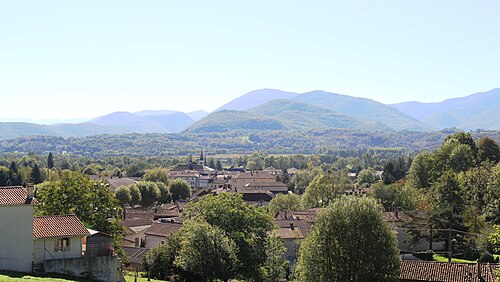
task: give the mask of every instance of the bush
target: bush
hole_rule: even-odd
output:
[[[427,261],[433,261],[434,252],[432,250],[428,250],[428,251],[417,252],[413,253],[414,256],[422,260]]]
[[[493,256],[493,255],[488,252],[484,252],[481,256],[479,260],[479,262],[483,262],[494,263],[496,262],[494,257]]]

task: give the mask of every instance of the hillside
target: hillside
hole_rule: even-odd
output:
[[[432,130],[431,127],[390,106],[368,99],[355,97],[333,93],[322,91],[312,91],[295,97],[294,100],[314,105],[332,110],[339,113],[374,122],[378,122],[384,124],[388,127],[395,130],[403,130],[426,131]]]
[[[233,110],[244,111],[263,104],[269,101],[277,99],[290,99],[298,95],[298,93],[284,91],[272,89],[262,89],[258,90],[252,91],[229,102],[224,105],[215,111],[228,110]]]
[[[0,124],[0,139],[14,138],[19,137],[38,135],[68,137],[82,137],[91,135],[106,134],[121,134],[130,132],[123,129],[105,126],[89,123],[71,124],[67,124],[45,125],[20,122],[5,122]]]
[[[169,111],[142,111],[134,114],[127,112],[116,112],[90,120],[90,122],[100,125],[107,126],[111,126],[123,129],[128,132],[143,133],[163,133],[172,132],[176,133],[184,130],[194,122],[193,119],[186,114],[181,112]]]
[[[388,127],[384,125],[362,120],[354,117],[343,115],[327,109],[293,100],[277,99],[279,100],[273,100],[264,104],[249,110],[249,112],[276,119],[292,130],[299,130],[304,131],[320,129],[351,129],[366,130],[370,131],[375,130],[388,130]]]
[[[458,130],[448,130],[429,132],[413,132],[377,131],[367,132],[352,130],[329,129],[306,132],[300,131],[287,131],[283,130],[271,131],[236,132],[214,132],[167,134],[147,134],[99,135],[80,138],[67,138],[44,136],[33,136],[4,140],[0,140],[0,152],[7,153],[19,152],[24,153],[33,152],[37,154],[60,153],[64,151],[71,153],[100,158],[108,156],[168,156],[187,155],[202,149],[209,154],[243,154],[257,152],[276,154],[309,154],[320,153],[330,150],[350,150],[374,148],[397,148],[397,150],[432,150],[440,146],[445,138]],[[500,131],[472,131],[474,139],[488,136],[500,143]]]
[[[286,130],[287,128],[285,125],[278,121],[273,119],[248,112],[238,111],[223,110],[221,111],[217,111],[198,121],[188,128],[185,132],[199,133],[202,132],[223,132],[239,130]]]
[[[498,121],[498,110],[500,107],[500,87],[489,91],[477,93],[464,97],[445,100],[441,102],[435,103],[407,102],[390,105],[436,128],[447,128],[454,127],[466,129],[494,129]]]

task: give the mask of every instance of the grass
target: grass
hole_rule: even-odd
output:
[[[18,282],[39,281],[62,282],[76,281],[79,282],[90,282],[94,280],[75,278],[63,275],[53,274],[46,274],[40,275],[15,272],[0,271],[0,281],[5,282]]]
[[[125,280],[128,282],[134,282],[135,280],[134,281],[134,276],[125,276]],[[146,282],[147,280],[147,278],[142,277],[138,277],[137,280],[139,282]],[[151,279],[152,282],[162,282],[165,280],[161,280]]]
[[[124,274],[125,280],[128,282],[135,282],[135,272],[131,271],[125,271]],[[146,282],[148,278],[140,277],[146,274],[143,272],[139,272],[138,275],[137,281],[140,282]],[[149,281],[156,282],[161,282],[165,280],[160,280],[152,279]]]
[[[448,262],[448,258],[447,256],[443,256],[438,254],[434,254],[433,257],[434,261],[439,262]],[[452,257],[451,261],[457,263],[476,263],[476,261],[472,261],[463,259],[454,258]]]

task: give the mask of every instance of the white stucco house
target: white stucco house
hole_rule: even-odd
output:
[[[82,249],[83,238],[90,236],[89,232],[81,222],[75,215],[64,215],[46,216],[34,217],[34,206],[38,204],[36,200],[33,196],[31,188],[15,187],[0,187],[0,269],[22,272],[32,272],[34,268],[38,264],[42,264],[47,260],[78,258],[83,256]]]

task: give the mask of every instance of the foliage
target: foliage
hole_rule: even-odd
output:
[[[141,203],[142,201],[141,191],[139,189],[137,185],[134,184],[132,185],[127,186],[130,191],[130,196],[131,196],[129,204],[133,207]]]
[[[297,194],[302,194],[304,193],[306,189],[315,177],[322,173],[321,169],[317,168],[310,170],[300,170],[295,173],[294,174],[291,178],[288,184],[288,188],[292,191]]]
[[[372,184],[375,180],[374,171],[371,169],[364,169],[366,170],[362,170],[358,173],[357,178],[359,184]]]
[[[145,171],[145,173],[143,177],[143,181],[162,182],[165,184],[168,184],[168,179],[167,170],[162,168],[153,168]]]
[[[230,238],[226,236],[224,231],[218,227],[211,225],[204,221],[188,220],[182,226],[182,236],[179,253],[175,258],[174,265],[193,275],[197,281],[212,281],[216,279],[220,279],[225,281],[235,276],[234,270],[237,268],[237,246]]]
[[[189,198],[191,190],[190,184],[184,180],[180,179],[174,179],[174,180],[170,182],[169,187],[170,194],[173,201],[182,200]]]
[[[389,225],[384,219],[381,212],[381,208],[373,199],[350,196],[345,196],[336,200],[328,207],[319,213],[315,224],[311,232],[301,245],[299,259],[294,274],[298,281],[397,281],[399,264],[399,253],[395,237]]]
[[[155,203],[159,201],[161,194],[160,190],[156,184],[155,182],[147,181],[142,181],[135,184],[139,190],[141,195],[141,199],[140,203],[143,208],[144,206],[144,208],[153,206]]]
[[[304,204],[307,207],[327,207],[335,198],[339,197],[345,193],[345,189],[349,187],[350,182],[346,175],[345,171],[338,171],[340,172],[327,173],[316,176],[307,188],[303,196]]]
[[[168,203],[170,202],[172,198],[170,193],[169,188],[165,183],[161,182],[157,182],[156,185],[160,191],[160,197],[158,200],[160,204]]]
[[[267,260],[266,247],[268,236],[273,227],[270,218],[261,207],[255,206],[247,206],[239,194],[222,193],[218,195],[207,195],[203,197],[196,203],[190,203],[186,209],[186,217],[205,222],[220,229],[236,244],[237,251],[236,255],[239,262],[235,271],[241,279],[262,279],[261,267],[264,266]]]
[[[123,207],[127,204],[130,204],[132,200],[131,195],[130,188],[127,186],[121,186],[123,187],[118,187],[115,192],[115,196],[116,198],[119,202],[122,207]]]
[[[463,218],[466,207],[466,197],[461,185],[460,185],[456,176],[450,170],[441,176],[433,187],[433,191],[432,192],[434,201],[432,207],[430,219],[431,226],[438,229],[451,228],[459,230],[464,230],[464,222]]]
[[[0,152],[9,153],[20,152],[25,153],[32,152],[45,155],[51,152],[60,152],[65,151],[72,155],[77,155],[96,158],[101,158],[117,156],[124,157],[186,155],[201,148],[210,148],[210,153],[225,154],[245,153],[253,151],[258,151],[277,154],[318,154],[330,150],[368,150],[365,148],[404,148],[409,151],[432,150],[438,147],[448,135],[453,133],[457,130],[446,130],[431,132],[418,132],[406,131],[402,132],[388,131],[381,131],[371,132],[352,130],[330,130],[313,130],[309,132],[283,131],[238,131],[211,133],[153,134],[98,135],[79,138],[66,138],[46,136],[38,136],[22,137],[0,141]],[[475,138],[488,136],[497,141],[500,140],[500,131],[478,131],[473,133]],[[134,164],[135,169],[126,172],[128,176],[142,176],[145,168]],[[243,139],[243,135],[249,138]],[[62,160],[59,160],[59,168]]]
[[[261,270],[262,276],[265,281],[277,281],[281,278],[286,277],[289,267],[289,261],[284,259],[283,258],[283,254],[287,251],[280,239],[274,236],[269,236],[267,239],[265,248],[266,252],[266,260],[263,266],[261,266]]]
[[[162,279],[166,280],[170,276],[176,275],[180,272],[179,268],[174,264],[174,260],[179,253],[181,246],[181,237],[180,233],[174,233],[166,238],[163,244],[157,246],[146,253],[142,260],[142,264],[149,275],[153,278]]]
[[[500,162],[500,148],[496,142],[492,139],[488,137],[484,137],[480,139],[479,139],[477,143],[478,150],[479,154],[479,157],[481,161],[489,161],[495,163],[496,163]]]
[[[64,171],[61,175],[60,180],[53,182],[46,182],[37,186],[37,197],[41,204],[36,207],[36,213],[40,215],[49,215],[74,214],[88,227],[109,234],[113,235],[113,242],[120,252],[119,243],[123,234],[123,229],[117,223],[118,216],[120,212],[119,202],[114,197],[107,186],[104,182],[90,180],[87,176],[78,172]]]
[[[293,194],[289,193],[287,194],[277,194],[276,197],[271,200],[267,206],[269,215],[272,217],[276,216],[277,213],[283,210],[295,211],[302,210],[302,208],[300,196]]]
[[[488,242],[494,252],[500,252],[500,225],[494,225],[493,228],[493,232],[488,235]]]
[[[416,209],[417,202],[422,196],[419,191],[418,191],[413,188],[404,186],[404,184],[400,182],[395,183],[387,185],[381,182],[380,183],[374,184],[373,187],[372,193],[375,198],[378,199],[386,211],[411,211]]]

